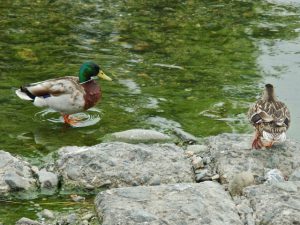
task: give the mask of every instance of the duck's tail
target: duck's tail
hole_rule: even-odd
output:
[[[35,96],[28,91],[27,88],[25,88],[21,87],[21,88],[16,90],[15,92],[16,94],[20,99],[30,101],[34,101],[35,97]]]

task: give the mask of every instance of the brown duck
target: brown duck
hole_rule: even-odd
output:
[[[252,148],[259,149],[263,147],[272,147],[273,144],[278,143],[283,143],[286,139],[286,132],[290,125],[290,113],[287,107],[283,102],[279,101],[275,95],[274,88],[272,84],[267,84],[264,91],[262,97],[254,105],[249,108],[248,117],[251,123],[255,128],[255,134],[254,139],[252,144]]]

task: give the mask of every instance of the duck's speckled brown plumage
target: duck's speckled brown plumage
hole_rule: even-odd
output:
[[[249,120],[256,130],[258,138],[262,137],[264,132],[268,133],[269,137],[273,137],[275,139],[280,135],[285,133],[289,127],[291,119],[290,118],[290,113],[286,105],[282,102],[278,100],[275,95],[274,90],[272,85],[268,84],[261,98],[255,104],[251,106],[248,112],[248,116]]]

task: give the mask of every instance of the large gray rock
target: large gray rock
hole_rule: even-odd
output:
[[[158,144],[150,145],[138,144],[136,145],[118,142],[112,142],[110,143],[104,143],[90,147],[67,147],[61,148],[58,152],[57,169],[63,178],[63,183],[65,187],[79,187],[91,189],[104,186],[115,187],[127,186],[148,185],[153,185],[170,183],[193,182],[193,174],[189,160],[184,158],[184,150],[173,144]]]
[[[132,129],[130,130],[123,131],[121,132],[117,132],[110,135],[109,134],[110,138],[114,141],[118,141],[130,143],[162,143],[169,142],[172,140],[169,136],[159,132],[158,131],[141,129]]]
[[[35,189],[37,188],[36,184],[36,180],[33,177],[31,166],[26,162],[13,156],[9,153],[1,150],[0,153],[0,195],[4,195],[8,193],[8,192],[15,191],[30,190]]]
[[[270,184],[266,184],[254,186],[246,187],[243,192],[246,198],[240,204],[242,205],[244,201],[249,205],[252,210],[244,211],[244,214],[249,214],[245,217],[251,218],[257,224],[271,225],[296,224],[300,224],[300,181],[288,181],[284,182],[278,182]]]
[[[99,193],[95,201],[97,214],[103,221],[102,225],[114,225],[118,224],[127,225],[138,225],[142,224],[153,225],[163,224],[182,225],[243,225],[235,209],[235,205],[228,194],[219,183],[211,182],[204,182],[197,184],[182,184],[166,185],[147,187],[142,186],[138,187],[122,188],[113,189]]]
[[[297,167],[300,167],[300,145],[289,140],[282,145],[272,147],[271,149],[259,150],[251,149],[252,136],[248,135],[230,134],[224,134],[217,136],[208,138],[206,141],[210,151],[209,153],[214,160],[216,169],[220,175],[222,184],[229,183],[239,174],[244,171],[252,172],[257,182],[263,182],[265,178],[266,173],[272,169],[278,169],[282,173],[284,177],[289,177]]]

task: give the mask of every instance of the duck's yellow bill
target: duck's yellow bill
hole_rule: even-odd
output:
[[[98,77],[105,80],[111,81],[113,80],[102,71],[101,70],[98,74]]]

